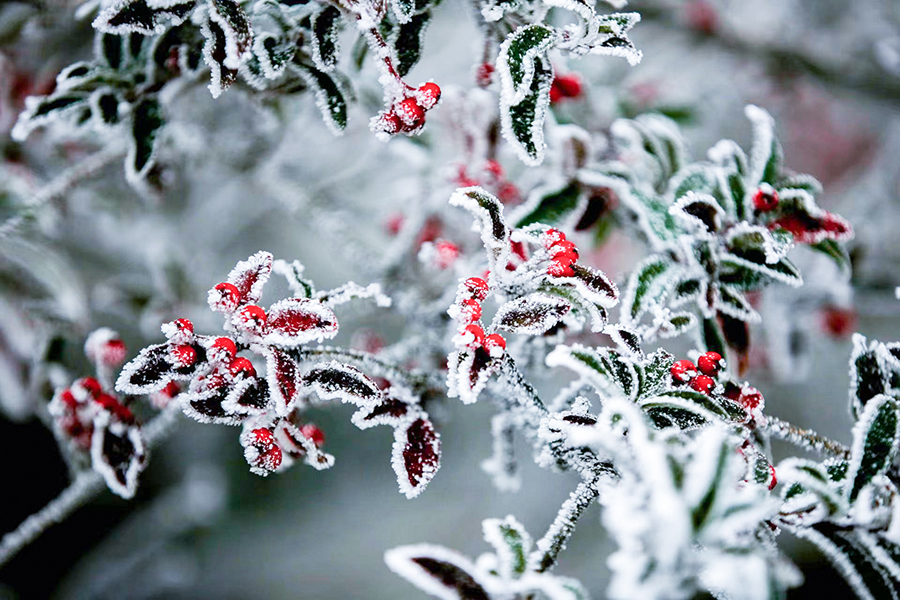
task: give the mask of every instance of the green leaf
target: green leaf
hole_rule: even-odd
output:
[[[766,264],[764,256],[748,255],[752,258],[746,258],[733,253],[723,252],[720,256],[720,265],[722,269],[720,277],[720,282],[732,285],[735,289],[746,291],[756,289],[765,283],[772,281],[786,284],[798,288],[803,282],[800,272],[787,258],[782,259],[776,263]],[[761,259],[762,263],[752,259]]]
[[[717,181],[715,173],[709,165],[699,163],[695,163],[684,168],[673,177],[670,183],[670,188],[672,190],[672,199],[677,200],[692,190],[695,193],[711,195],[717,190]]]
[[[541,24],[532,24],[517,29],[506,38],[501,46],[497,60],[497,70],[500,75],[503,96],[507,96],[504,102],[511,106],[521,103],[535,91],[534,79],[541,70],[547,53],[557,40],[557,32],[551,27]]]
[[[501,94],[501,126],[504,137],[514,147],[521,161],[530,166],[535,166],[543,161],[545,148],[543,127],[547,109],[550,103],[549,92],[553,79],[552,67],[543,58],[535,62],[529,90],[522,100],[513,105],[507,104],[512,96],[505,92]]]
[[[756,323],[761,321],[761,317],[739,290],[722,285],[719,289],[720,294],[716,307],[717,310],[735,319],[750,323]]]
[[[723,356],[726,355],[724,335],[717,321],[711,318],[707,318],[703,320],[702,327],[700,331],[700,340],[703,350],[716,352]]]
[[[670,368],[674,362],[674,357],[663,349],[658,349],[647,357],[643,364],[638,367],[642,370],[641,384],[636,398],[640,399],[655,395],[661,392],[666,386]]]
[[[540,223],[551,226],[557,226],[566,221],[569,216],[584,205],[581,186],[573,180],[561,188],[550,191],[544,190],[539,190],[530,197],[527,203],[517,212],[519,216],[515,226],[521,228],[531,224]]]
[[[753,130],[753,142],[751,150],[749,179],[750,187],[754,188],[762,183],[768,183],[774,186],[780,176],[783,153],[774,131],[774,120],[768,112],[754,105],[748,105],[745,109],[745,114],[752,124]]]
[[[504,519],[487,519],[483,521],[483,528],[485,540],[495,548],[498,561],[498,569],[500,576],[506,579],[514,579],[519,577],[527,571],[528,565],[528,556],[532,548],[532,539],[525,529],[511,514]]]
[[[479,187],[460,188],[452,195],[449,202],[453,206],[462,207],[471,213],[476,219],[476,226],[480,232],[482,241],[488,253],[489,269],[491,273],[490,278],[495,277],[494,273],[505,268],[508,262],[510,250],[510,230],[506,223],[503,213],[503,205],[496,197]]]
[[[897,447],[900,440],[900,415],[896,401],[889,396],[882,395],[874,397],[868,402],[853,431],[853,443],[851,449],[850,465],[847,479],[853,482],[848,491],[849,501],[854,502],[864,487],[871,483],[873,479],[885,473],[891,466],[897,454]]]
[[[299,73],[315,91],[317,105],[327,126],[336,135],[340,135],[346,127],[348,105],[343,83],[338,77],[337,73],[326,73],[311,66],[297,65]]]
[[[131,125],[131,143],[126,164],[126,173],[132,181],[143,179],[154,165],[159,133],[164,124],[161,106],[156,98],[151,96],[137,103],[133,109]]]
[[[342,22],[339,9],[334,6],[329,5],[311,17],[312,38],[311,43],[313,60],[317,68],[323,72],[331,72],[337,64],[339,48],[338,41],[339,30]]]
[[[576,344],[572,346],[559,345],[546,358],[547,365],[552,367],[564,366],[583,376],[590,383],[603,395],[611,395],[634,399],[640,386],[640,379],[633,363],[623,358],[615,351],[603,348],[595,349]]]
[[[622,305],[622,311],[627,323],[637,323],[642,315],[653,306],[662,306],[674,282],[673,275],[677,272],[674,263],[668,258],[662,255],[656,254],[646,258],[634,269],[630,277]]]

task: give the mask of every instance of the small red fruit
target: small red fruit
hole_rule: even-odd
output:
[[[213,341],[212,348],[221,349],[225,351],[230,359],[234,359],[237,353],[237,349],[234,341],[227,337],[218,337]]]
[[[301,434],[314,443],[316,447],[320,447],[324,444],[325,438],[324,434],[320,428],[313,424],[304,424],[300,429]]]
[[[698,375],[690,381],[690,387],[699,392],[709,395],[715,386],[715,380],[706,375]]]
[[[501,164],[497,161],[493,159],[488,159],[485,163],[484,169],[487,173],[491,174],[494,178],[498,179],[502,179],[504,176],[504,170]]]
[[[409,97],[397,103],[394,107],[396,113],[406,130],[414,130],[420,127],[424,123],[425,115],[425,111],[423,107],[419,105],[416,99]]]
[[[385,132],[391,135],[399,133],[403,128],[403,124],[399,116],[392,110],[385,112],[381,117],[380,122],[381,129]]]
[[[554,260],[549,266],[547,270],[548,274],[554,277],[570,277],[575,275],[574,271],[571,266],[572,264],[571,256],[566,256],[560,260]]]
[[[265,311],[260,307],[256,305],[247,305],[242,308],[240,312],[241,321],[254,331],[260,333],[264,330],[267,319]]]
[[[186,367],[195,363],[197,359],[197,352],[192,346],[184,344],[175,346],[170,350],[170,355],[175,364],[181,367]]]
[[[184,318],[180,318],[173,321],[173,323],[181,333],[192,334],[194,333],[194,328],[193,323],[188,319]],[[226,285],[231,285],[229,284],[223,284]]]
[[[464,328],[462,333],[470,333],[473,337],[472,345],[478,346],[482,346],[485,340],[485,335],[482,327],[473,323],[468,325]]]
[[[553,246],[567,239],[564,233],[556,229],[551,228],[545,231],[543,235],[543,243],[545,248],[549,249]]]
[[[453,265],[460,253],[458,246],[452,242],[444,240],[435,243],[434,247],[437,253],[435,261],[437,266],[441,269],[446,269]]]
[[[482,314],[482,308],[479,302],[473,299],[463,299],[460,303],[460,314],[466,321],[471,323],[480,319]]]
[[[90,394],[95,397],[102,393],[102,387],[98,380],[94,378],[90,377],[85,377],[76,381],[75,384],[79,385],[83,388]]]
[[[579,253],[575,244],[568,240],[563,240],[552,245],[549,249],[550,254],[555,257],[557,255],[566,253],[573,254],[577,257]]]
[[[768,212],[775,209],[778,205],[779,201],[778,193],[770,185],[762,184],[753,196],[753,204],[757,211],[762,212]]]
[[[700,372],[709,376],[716,376],[720,370],[724,368],[725,364],[722,357],[718,352],[710,351],[702,355],[698,359],[697,366]]]
[[[232,361],[229,366],[229,370],[233,376],[237,377],[242,374],[246,374],[248,376],[256,376],[256,372],[251,362],[247,358],[239,357]]]
[[[485,337],[483,346],[490,356],[496,358],[502,356],[506,347],[506,340],[499,334],[494,333]]]
[[[764,403],[764,399],[761,393],[756,389],[751,387],[747,387],[743,389],[738,401],[746,410],[751,411],[755,410]]]
[[[778,482],[777,481],[776,472],[774,466],[769,465],[770,471],[770,481],[768,487],[770,491],[775,488]]]
[[[483,279],[478,277],[472,277],[465,280],[464,285],[468,293],[471,294],[474,299],[480,302],[486,299],[489,289],[487,282]]]
[[[683,359],[675,362],[670,368],[670,373],[673,379],[676,384],[683,384],[688,382],[696,375],[697,371],[693,362],[687,359]]]
[[[520,193],[518,187],[514,184],[510,182],[504,182],[499,188],[497,192],[498,199],[505,204],[517,201],[520,197]]]
[[[425,110],[429,110],[437,104],[441,96],[441,90],[439,86],[431,81],[418,88],[416,95],[418,102]]]
[[[489,63],[482,63],[476,70],[475,76],[476,84],[480,87],[488,87],[492,81],[495,68],[493,64]]]
[[[210,294],[211,300],[211,304],[213,304],[215,309],[223,311],[233,311],[238,307],[241,301],[241,293],[234,284],[224,282],[216,285]],[[213,292],[217,292],[215,296]]]

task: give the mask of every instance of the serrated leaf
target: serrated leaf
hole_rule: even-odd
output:
[[[853,483],[848,489],[848,497],[851,502],[855,501],[864,487],[868,485],[877,477],[884,474],[891,466],[897,454],[900,440],[900,415],[896,401],[889,396],[881,395],[873,398],[867,403],[853,431],[853,443],[851,447],[850,464],[847,477]]]

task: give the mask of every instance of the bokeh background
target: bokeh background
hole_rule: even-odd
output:
[[[222,279],[234,263],[260,249],[303,262],[321,289],[353,279],[368,284],[391,240],[383,224],[430,195],[429,177],[455,157],[452,144],[444,144],[439,107],[426,135],[433,152],[402,138],[385,145],[372,138],[366,123],[381,102],[374,69],[365,66],[356,85],[360,99],[345,135],[333,139],[307,97],[285,105],[282,117],[236,90],[214,101],[202,84],[185,90],[176,98],[164,153],[166,192],[148,197],[129,188],[117,161],[55,200],[21,231],[0,238],[0,530],[8,531],[63,490],[68,476],[52,436],[32,414],[52,393],[47,384],[35,387],[37,356],[53,356],[72,377],[90,371],[80,352],[85,334],[102,325],[119,330],[132,352],[159,339],[158,323],[187,315],[201,332],[218,332],[220,322],[205,306],[205,290]],[[750,380],[765,394],[769,412],[847,443],[851,423],[847,408],[847,364],[852,330],[887,341],[900,339],[900,303],[894,297],[900,266],[900,6],[893,0],[706,0],[646,0],[629,4],[645,16],[631,37],[645,55],[639,67],[599,56],[556,67],[579,72],[590,85],[583,99],[558,107],[556,119],[607,124],[615,118],[658,109],[682,122],[697,158],[719,138],[730,137],[747,146],[751,134],[741,108],[755,102],[775,114],[789,167],[819,177],[827,190],[819,204],[850,219],[857,231],[851,286],[812,256],[797,256],[812,294],[775,289],[762,300],[766,329],[755,332]],[[203,426],[183,418],[168,440],[154,451],[136,500],[127,503],[107,492],[52,529],[0,570],[0,598],[417,598],[419,593],[384,567],[382,552],[399,544],[432,541],[475,556],[489,549],[481,538],[480,520],[514,513],[533,534],[540,536],[578,480],[538,469],[521,447],[523,486],[516,495],[497,492],[478,464],[490,454],[490,405],[449,402],[441,415],[442,469],[424,494],[411,502],[398,493],[390,462],[390,431],[355,429],[344,406],[314,414],[338,463],[323,473],[300,466],[264,480],[248,472],[234,428]],[[0,217],[10,218],[42,185],[110,140],[68,141],[43,132],[17,144],[8,135],[26,94],[45,92],[60,68],[91,53],[90,21],[73,19],[74,1],[0,3]],[[481,51],[476,23],[468,3],[445,0],[426,35],[426,55],[407,80],[435,79],[444,89],[469,87]],[[580,579],[596,598],[604,598],[609,548],[595,506],[582,519],[557,571]],[[785,535],[782,541],[810,581],[791,598],[849,597],[850,591],[812,548]],[[367,328],[393,343],[401,326],[395,319],[363,305],[339,311],[342,331],[335,343],[352,344],[352,332]],[[641,246],[616,234],[591,260],[610,274],[623,275],[638,255]],[[527,190],[530,173],[510,155],[502,160],[511,178]],[[561,382],[541,381],[540,387],[552,392]]]

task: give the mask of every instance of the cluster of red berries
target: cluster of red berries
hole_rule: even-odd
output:
[[[452,316],[462,325],[458,332],[457,340],[462,346],[472,349],[482,348],[493,358],[498,358],[503,356],[506,346],[506,341],[500,334],[494,333],[486,336],[482,326],[476,322],[480,320],[482,313],[482,308],[481,304],[488,295],[489,289],[487,282],[483,279],[478,277],[472,277],[467,279],[461,284],[456,303],[451,311]]]
[[[544,246],[549,252],[551,256],[551,263],[547,270],[548,274],[555,277],[570,277],[575,275],[572,265],[577,261],[579,254],[576,246],[571,242],[567,240],[564,233],[555,229],[548,229],[543,235],[543,242]]]
[[[562,75],[557,75],[552,82],[549,94],[551,103],[557,103],[564,100],[578,98],[582,95],[583,89],[583,83],[581,77],[575,72]]]
[[[775,209],[779,203],[779,197],[777,191],[770,185],[766,184],[762,184],[755,193],[752,200],[755,208],[759,212],[769,212]]]
[[[410,88],[409,95],[395,102],[390,109],[382,114],[378,123],[381,130],[390,135],[401,133],[411,134],[421,129],[425,122],[425,113],[432,108],[439,102],[441,95],[441,88],[433,82],[428,82],[416,89]]]
[[[195,343],[193,322],[184,318],[179,318],[164,326],[164,331],[169,339],[169,360],[177,368],[188,368],[194,366],[199,359],[198,350],[199,346]],[[256,376],[255,368],[247,358],[237,356],[238,349],[236,343],[230,337],[216,337],[207,348],[208,358],[227,364],[229,372],[235,377],[250,376]],[[253,305],[247,305],[241,309],[242,319],[246,310],[259,322],[265,323],[266,318],[265,313],[260,307]],[[231,293],[231,288],[238,290],[233,284],[223,283],[215,287],[218,291],[222,285]]]
[[[692,361],[686,359],[677,361],[670,367],[670,373],[675,384],[680,385],[688,384],[693,390],[709,395],[716,386],[716,377],[725,367],[725,361],[719,353],[711,351],[699,356],[696,367]]]
[[[481,168],[481,172],[474,176],[469,173],[466,165],[460,165],[458,171],[455,183],[461,187],[480,186],[494,193],[504,205],[518,201],[521,197],[518,187],[506,178],[505,170],[499,162],[493,159],[487,159]]]
[[[114,396],[104,391],[98,380],[91,377],[85,377],[75,381],[71,386],[57,391],[48,408],[50,413],[54,418],[57,430],[84,450],[90,449],[94,426],[94,419],[100,411],[107,411],[115,420],[129,425],[135,422],[134,414]]]

